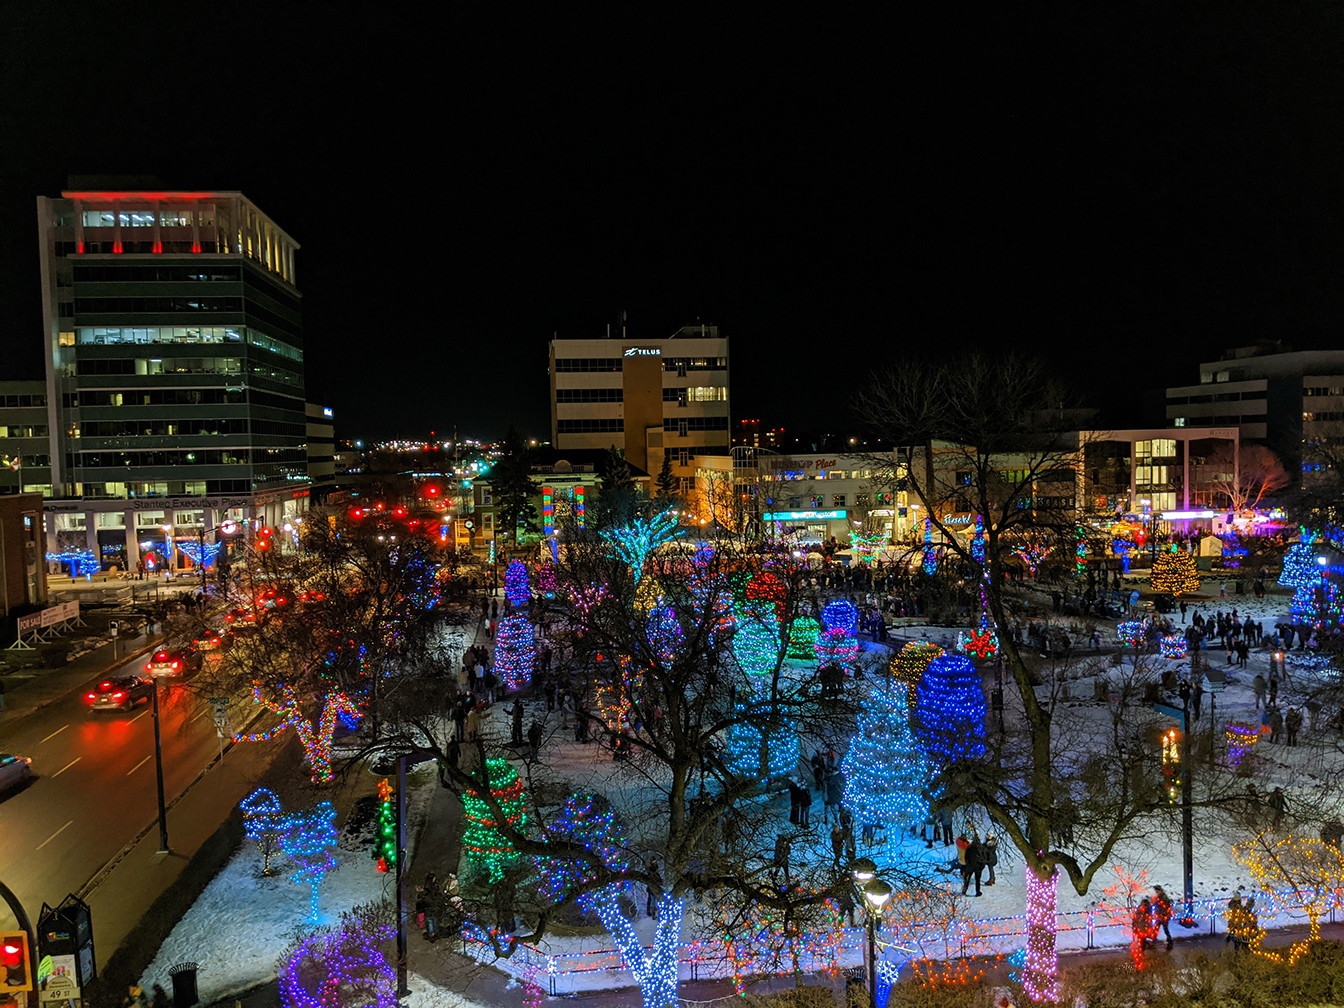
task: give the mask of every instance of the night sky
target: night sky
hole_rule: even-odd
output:
[[[868,372],[901,353],[1012,347],[1048,355],[1114,423],[1135,423],[1142,390],[1195,380],[1195,365],[1228,347],[1277,338],[1297,349],[1342,346],[1341,6],[1277,3],[1201,14],[1184,5],[1104,5],[1103,11],[1026,5],[960,6],[945,20],[862,20],[843,8],[759,5],[725,16],[652,17],[653,4],[599,19],[520,8],[491,22],[447,18],[441,5],[402,16],[400,5],[10,4],[0,70],[0,328],[4,377],[41,376],[35,195],[58,195],[68,174],[153,174],[172,188],[241,189],[298,241],[311,396],[336,408],[339,437],[497,435],[513,419],[534,435],[547,434],[546,343],[551,336],[596,337],[625,310],[633,337],[660,337],[689,322],[717,323],[732,341],[734,414],[797,430],[853,429],[849,398]]]

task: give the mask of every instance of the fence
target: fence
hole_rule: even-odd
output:
[[[551,954],[521,941],[510,958],[496,958],[486,942],[469,942],[464,952],[519,979],[544,980],[550,996],[572,994],[634,986],[633,979],[618,950],[609,948]],[[901,969],[913,958],[949,959],[1010,953],[1025,944],[1026,914],[960,921],[951,929],[918,926],[896,932],[879,930],[879,944],[884,947],[883,957]],[[1129,940],[1126,920],[1112,920],[1103,912],[1092,909],[1057,914],[1057,943],[1061,951],[1128,946]],[[679,975],[682,981],[733,977],[735,970],[722,942],[697,940],[682,947]],[[1255,892],[1257,915],[1262,928],[1271,929],[1306,924],[1308,915],[1288,903],[1292,891]],[[1196,927],[1188,932],[1212,935],[1225,932],[1224,917],[1227,900],[1221,897],[1197,900],[1192,907]],[[862,964],[865,928],[842,928],[836,965],[843,969]],[[777,957],[777,968],[761,968],[761,964],[742,964],[736,972],[782,975],[794,972],[793,959],[786,953]],[[799,951],[796,968],[805,974],[832,968],[832,959]],[[1344,889],[1333,892],[1324,920],[1344,919]],[[1183,916],[1184,903],[1177,902],[1172,925]],[[812,944],[804,938],[799,945]]]

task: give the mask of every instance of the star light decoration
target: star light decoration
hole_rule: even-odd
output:
[[[515,849],[498,828],[494,817],[485,801],[476,790],[466,788],[461,797],[467,826],[463,834],[462,845],[470,860],[483,866],[488,873],[490,883],[497,883],[503,878],[505,866],[516,857]],[[515,831],[522,832],[527,828],[526,793],[517,770],[503,757],[488,757],[485,762],[485,772],[491,794],[499,805],[506,821]]]
[[[611,545],[614,553],[630,567],[636,584],[641,580],[648,556],[658,547],[674,539],[679,529],[679,523],[676,512],[669,510],[647,517],[637,518],[625,525],[600,531],[600,535]]]
[[[273,790],[263,787],[255,790],[240,802],[239,807],[243,815],[246,838],[256,843],[263,858],[263,875],[269,875],[270,859],[279,852],[283,809],[279,798]]]
[[[958,631],[957,649],[961,654],[984,661],[998,653],[1000,645],[997,635],[990,625],[988,614],[982,611],[979,627],[968,631]]]
[[[319,923],[319,888],[328,873],[337,867],[336,859],[331,852],[337,842],[337,833],[334,825],[336,813],[331,801],[322,801],[310,810],[286,814],[281,819],[280,847],[285,856],[297,866],[289,878],[294,884],[310,886],[310,922]]]
[[[320,932],[304,938],[282,964],[278,973],[279,998],[283,1008],[397,1008],[396,974],[379,947],[396,936],[396,929],[391,925],[370,925],[357,920],[349,920],[333,933]]]
[[[982,758],[986,752],[985,738],[986,702],[979,672],[970,661],[960,655],[944,655],[930,662],[917,688],[915,728],[931,763],[940,770],[962,760]]]
[[[845,782],[843,801],[859,825],[878,825],[895,830],[922,825],[930,812],[925,790],[927,770],[923,753],[911,730],[904,685],[896,684],[889,689],[873,685],[858,717],[857,731],[841,763]]]
[[[323,700],[321,711],[316,723],[304,713],[297,692],[291,685],[279,686],[281,697],[278,701],[265,696],[261,682],[256,682],[253,689],[254,701],[283,719],[280,723],[267,731],[234,735],[234,742],[251,742],[266,741],[292,727],[299,738],[311,770],[312,781],[316,784],[330,783],[333,776],[330,762],[332,741],[338,720],[344,718],[356,719],[361,715],[358,707],[344,692],[338,691],[327,694]]]
[[[1026,955],[1023,968],[1022,985],[1030,999],[1037,1002],[1058,1000],[1060,992],[1058,978],[1058,954],[1056,937],[1057,921],[1057,868],[1052,867],[1044,879],[1028,866],[1026,873],[1027,895],[1027,936]]]
[[[378,784],[379,810],[376,828],[377,831],[371,853],[379,872],[389,872],[395,867],[397,856],[397,839],[396,814],[394,802],[396,792],[385,777]]]
[[[513,607],[518,608],[525,605],[530,601],[531,595],[530,580],[526,564],[522,560],[515,559],[510,562],[506,569],[504,581],[504,588],[506,599]]]

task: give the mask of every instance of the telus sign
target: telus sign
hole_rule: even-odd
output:
[[[625,347],[623,354],[625,357],[648,356],[661,356],[661,348],[653,347]]]

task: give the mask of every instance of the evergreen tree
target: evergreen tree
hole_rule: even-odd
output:
[[[631,470],[621,451],[614,446],[609,447],[598,463],[599,494],[595,510],[597,524],[601,527],[627,524],[639,511],[640,493],[635,484]]]
[[[678,496],[676,479],[672,472],[671,452],[664,451],[662,465],[656,478],[655,486],[656,490],[656,496],[661,499],[672,499]]]
[[[538,532],[535,501],[536,489],[530,477],[531,453],[520,431],[511,425],[502,444],[503,453],[492,468],[490,480],[500,531],[517,540],[524,532]]]
[[[857,731],[842,762],[845,783],[844,803],[860,825],[878,825],[896,829],[921,826],[929,813],[929,804],[924,791],[927,777],[924,755],[911,730],[907,709],[906,688],[898,683],[889,688],[873,685],[858,719]]]
[[[931,764],[939,771],[959,761],[984,757],[986,752],[985,739],[986,703],[980,673],[969,660],[957,655],[944,655],[931,661],[916,689],[916,731]]]

